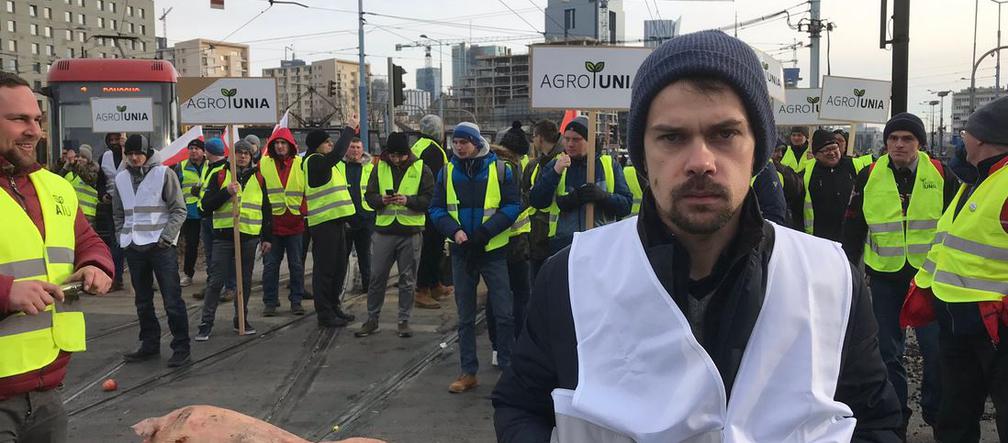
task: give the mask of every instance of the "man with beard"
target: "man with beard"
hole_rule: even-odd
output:
[[[535,286],[524,331],[516,345],[511,368],[506,370],[493,394],[497,439],[503,442],[635,441],[640,442],[714,441],[895,442],[902,415],[878,351],[870,298],[861,272],[851,266],[839,245],[763,221],[749,180],[767,165],[774,140],[773,116],[759,59],[748,45],[717,30],[678,36],[652,52],[637,71],[628,121],[628,152],[648,185],[639,216],[579,234],[571,246],[548,259]]]
[[[114,191],[116,175],[127,167],[123,154],[123,145],[126,139],[126,133],[107,133],[105,136],[106,150],[102,155],[98,165],[102,173],[99,177],[96,185],[99,195],[99,205],[96,212],[96,230],[109,247],[115,266],[114,280],[111,289],[113,291],[121,290],[123,286],[124,256],[123,251],[119,244],[113,221],[112,206],[112,195]]]
[[[846,210],[854,189],[855,178],[866,165],[862,162],[845,155],[830,132],[821,129],[814,132],[811,149],[816,162],[804,169],[803,178],[805,192],[802,216],[805,233],[838,242],[842,241],[842,232]]]
[[[545,169],[556,157],[564,151],[559,130],[555,122],[545,119],[536,123],[533,128],[532,143],[535,153],[535,159],[526,166],[522,176],[522,195],[528,195],[540,171]],[[529,237],[529,248],[532,278],[534,279],[545,260],[550,256],[549,239],[549,215],[546,211],[536,210],[530,215],[531,229]]]
[[[266,193],[272,209],[272,248],[265,257],[262,277],[263,285],[264,317],[276,316],[279,305],[279,283],[281,262],[286,254],[289,273],[289,299],[291,314],[304,316],[305,312],[301,304],[304,294],[304,269],[303,254],[305,222],[304,193],[305,177],[302,168],[302,157],[297,156],[297,146],[290,130],[286,128],[280,128],[267,143],[267,151],[259,166],[260,173],[264,180]]]
[[[191,285],[194,274],[202,228],[201,216],[198,205],[203,182],[209,172],[208,163],[206,159],[204,141],[197,138],[189,142],[187,147],[188,158],[180,163],[174,168],[181,185],[182,192],[187,208],[187,217],[182,227],[182,235],[185,241],[183,269],[184,274],[180,281],[181,287],[187,287]]]

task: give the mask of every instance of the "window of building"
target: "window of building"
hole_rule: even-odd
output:
[[[17,72],[18,70],[18,62],[16,58],[15,59],[11,59],[7,60],[7,70],[13,72]]]
[[[66,57],[69,58],[74,58],[75,56],[75,52],[74,48],[67,48],[66,53]]]
[[[114,13],[116,12],[116,4],[112,2],[110,2],[109,5],[109,10]]]
[[[111,38],[107,40],[107,43],[112,47],[116,47],[117,45],[117,39]]]
[[[144,9],[140,8],[137,8],[138,16],[140,18],[145,18],[145,13]]]
[[[55,49],[53,45],[47,45],[46,48],[46,55],[49,56],[55,56]]]
[[[41,72],[41,63],[36,62],[32,64],[32,71],[33,73],[40,74]]]
[[[140,51],[145,52],[146,50],[146,43],[143,41],[141,41],[139,42],[140,46]]]
[[[103,17],[98,17],[97,20],[97,24],[99,28],[103,28],[105,25],[105,21]]]
[[[126,8],[126,14],[131,17],[133,16],[133,8],[131,5],[127,5]]]
[[[111,19],[110,22],[110,29],[114,30],[117,29],[117,20],[113,19]]]
[[[70,30],[65,30],[65,39],[68,41],[72,41],[73,39],[73,32]]]
[[[42,89],[42,84],[40,80],[36,80],[32,82],[34,86],[33,89],[37,91]]]
[[[46,19],[51,19],[52,17],[52,9],[48,7],[44,7],[43,10],[43,17]]]
[[[77,5],[81,7],[85,7],[85,0],[77,0]]]
[[[36,24],[32,23],[31,25],[30,23],[30,33],[31,35],[36,36],[38,35],[38,27]]]
[[[12,32],[12,33],[16,32],[16,23],[12,20],[8,20],[7,23],[7,28],[8,32]]]
[[[39,44],[37,43],[32,43],[31,46],[31,54],[36,55],[40,54],[39,53]]]
[[[78,41],[82,43],[83,43],[86,41],[86,37],[84,32],[78,32]]]
[[[65,11],[64,14],[64,21],[68,23],[72,22],[72,13],[68,11]]]
[[[80,14],[76,17],[78,17],[77,21],[79,25],[86,25],[86,17],[84,14]]]
[[[8,40],[7,44],[8,50],[12,52],[16,52],[17,50],[17,42],[14,40]]]
[[[564,9],[564,17],[565,29],[573,29],[575,26],[575,15],[576,9]]]
[[[6,11],[9,13],[14,13],[15,11],[15,6],[13,0],[7,0],[6,3]]]
[[[93,40],[95,40],[95,45],[98,46],[104,45],[104,43],[105,39],[102,37],[97,37]]]
[[[44,29],[44,33],[45,37],[50,38],[52,38],[52,27],[48,26],[47,25]]]
[[[134,33],[135,31],[134,23],[128,23],[128,28],[130,33]]]
[[[144,25],[140,25],[140,34],[142,35],[146,35],[146,26]]]
[[[31,17],[37,17],[38,15],[38,7],[35,5],[29,5],[29,9],[28,9],[30,18]]]
[[[103,0],[96,0],[95,5],[96,3],[96,9],[99,11],[103,10],[104,8]]]

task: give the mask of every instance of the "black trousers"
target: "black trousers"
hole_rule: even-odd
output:
[[[201,224],[201,219],[186,219],[181,228],[181,232],[185,245],[183,267],[184,274],[191,279],[195,273],[195,266],[198,254],[198,249],[200,244]]]
[[[936,432],[937,439],[944,443],[974,443],[980,441],[981,433],[979,424],[988,395],[992,398],[995,408],[999,441],[1008,442],[1008,343],[1003,342],[1008,336],[1008,327],[1002,326],[1000,332],[1002,343],[995,347],[986,333],[966,336],[941,336],[939,342],[943,388],[941,405]]]
[[[341,220],[331,220],[309,228],[312,238],[312,250],[314,262],[312,279],[315,308],[318,316],[318,321],[323,324],[336,320],[336,311],[341,305],[340,298],[347,269],[345,222]]]
[[[444,282],[441,278],[442,274],[441,270],[443,261],[445,260],[444,247],[444,242],[445,238],[428,220],[423,233],[423,237],[420,261],[418,269],[416,286],[417,290],[424,289],[431,289]]]
[[[185,303],[182,297],[179,282],[177,259],[177,250],[174,246],[166,248],[156,247],[143,251],[128,248],[124,250],[129,267],[140,328],[139,337],[142,349],[146,351],[159,351],[161,330],[160,325],[155,313],[153,283],[156,278],[162,298],[169,328],[172,334],[171,348],[175,351],[189,352],[190,346],[188,323],[188,316]]]
[[[345,252],[347,263],[352,249],[357,251],[358,266],[364,291],[367,292],[369,286],[371,271],[371,255],[372,229],[365,227],[363,228],[346,230],[346,245]]]

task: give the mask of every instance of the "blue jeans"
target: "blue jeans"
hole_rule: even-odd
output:
[[[511,348],[514,341],[514,321],[512,315],[512,296],[510,288],[506,255],[497,250],[495,254],[481,254],[476,257],[470,257],[461,249],[453,245],[451,251],[452,268],[455,291],[455,299],[458,312],[458,327],[460,359],[462,373],[475,375],[478,371],[475,330],[475,320],[477,308],[476,293],[478,281],[482,277],[488,289],[488,303],[493,304],[494,319],[488,318],[486,322],[495,322],[498,336],[497,345],[499,367],[506,368],[510,366]]]
[[[153,279],[156,278],[167,316],[167,321],[172,335],[171,348],[175,351],[188,352],[190,348],[188,328],[188,316],[185,304],[182,298],[178,272],[177,251],[175,247],[163,248],[156,247],[143,252],[130,249],[123,250],[129,265],[140,329],[139,336],[142,349],[146,351],[157,351],[160,347],[160,325],[155,313],[153,283]]]
[[[300,305],[304,294],[304,265],[302,258],[303,239],[301,234],[287,236],[274,236],[270,252],[264,258],[264,266],[262,275],[263,295],[263,302],[268,307],[279,307],[279,301],[278,296],[280,267],[285,254],[287,259],[290,283],[290,294],[288,298],[292,305]]]
[[[516,260],[507,262],[509,281],[513,298],[513,304],[514,333],[515,339],[517,339],[524,325],[527,304],[530,296],[531,287],[530,268],[530,262],[527,260]],[[497,351],[497,334],[495,322],[487,321],[487,330],[493,349]],[[486,318],[490,319],[494,317],[493,308],[493,303],[487,303],[486,308]]]
[[[204,247],[205,261],[207,268],[207,279],[209,282],[210,268],[212,263],[213,245],[213,234],[212,217],[206,217],[201,219],[201,241]],[[234,290],[236,287],[236,276],[233,267],[232,267],[228,274],[227,279],[225,282],[224,288]]]
[[[903,363],[905,348],[905,333],[899,325],[899,314],[909,287],[909,281],[871,276],[870,283],[874,311],[879,329],[878,336],[880,354],[887,367],[889,379],[894,388],[903,408],[904,422],[908,422],[912,412],[908,406],[908,391],[906,370]],[[936,322],[922,328],[914,328],[923,359],[923,374],[920,404],[924,421],[929,424],[936,423],[941,402],[941,392],[939,348],[939,328]]]

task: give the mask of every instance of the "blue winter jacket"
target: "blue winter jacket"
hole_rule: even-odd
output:
[[[756,196],[762,214],[765,219],[773,222],[782,226],[788,226],[787,217],[787,206],[783,190],[783,185],[778,177],[776,168],[772,163],[768,163],[764,169],[757,175],[752,185],[752,188]]]
[[[615,182],[614,192],[601,204],[595,207],[595,227],[620,220],[631,212],[633,197],[620,167],[616,160],[612,159]],[[585,232],[585,206],[581,205],[575,210],[561,210],[555,237],[550,238],[550,248],[551,254],[556,252],[572,243],[574,232]],[[538,209],[547,209],[553,201],[561,176],[554,169],[555,159],[544,168],[541,168],[529,194],[529,204]],[[570,193],[585,183],[587,174],[587,162],[583,159],[573,161],[567,172],[565,184],[566,192]],[[596,157],[595,175],[595,183],[605,191],[605,179],[600,156]]]
[[[483,223],[483,212],[489,168],[496,167],[497,156],[484,148],[477,157],[468,159],[450,158],[453,168],[453,184],[459,203],[458,213],[461,224],[453,219],[447,211],[445,177],[446,168],[442,169],[438,174],[433,198],[428,212],[434,224],[442,234],[453,240],[456,231],[463,230],[470,237],[479,226],[484,226],[491,238],[510,228],[517,218],[521,209],[521,199],[518,185],[510,168],[505,165],[504,181],[500,184],[501,202],[497,212]]]

